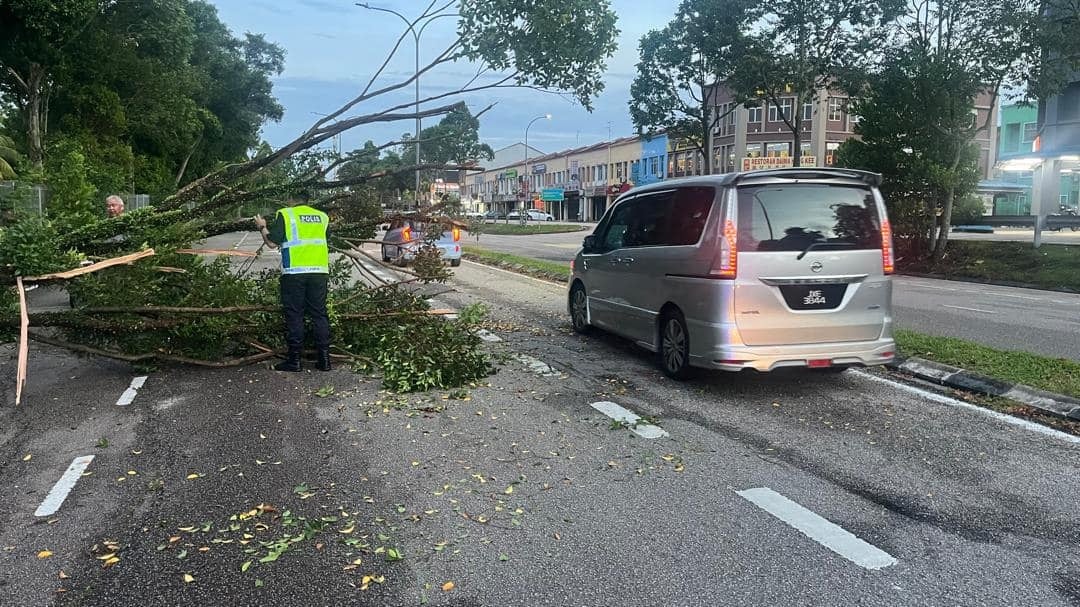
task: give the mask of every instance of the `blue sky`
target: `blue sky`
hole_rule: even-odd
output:
[[[287,49],[285,72],[275,81],[275,93],[285,109],[283,121],[264,126],[264,136],[274,147],[286,144],[318,118],[313,112],[329,113],[360,92],[403,30],[403,23],[393,15],[361,9],[351,0],[214,0],[223,21],[238,35],[246,31],[261,33]],[[593,114],[564,97],[508,88],[464,98],[475,111],[495,101],[499,104],[481,118],[481,139],[497,149],[523,139],[525,123],[536,116],[551,112],[553,120],[534,124],[529,133],[530,144],[547,153],[604,140],[608,135],[608,121],[615,137],[633,133],[626,104],[637,58],[637,42],[646,31],[664,26],[673,16],[679,0],[612,0],[612,6],[618,15],[619,45],[604,77],[605,90],[594,102]],[[342,136],[342,150],[354,149],[369,139],[382,144],[414,129],[411,121],[355,129]],[[457,26],[454,19],[443,19],[430,25],[421,37],[421,65],[453,40]],[[474,74],[466,64],[452,64],[425,76],[421,83],[421,98],[425,92],[444,92]],[[395,82],[411,75],[415,64],[411,35],[385,73]],[[370,4],[394,9],[410,17],[427,7],[428,0],[372,0]],[[413,100],[412,88],[386,98],[367,108],[373,110]]]

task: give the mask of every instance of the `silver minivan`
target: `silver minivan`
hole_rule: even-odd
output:
[[[631,190],[616,200],[573,260],[567,307],[575,330],[583,333],[594,326],[630,339],[657,354],[664,373],[675,378],[688,377],[691,367],[736,371],[746,369],[769,371],[786,366],[833,370],[888,363],[895,355],[892,327],[890,274],[895,270],[892,236],[879,186],[880,175],[847,169],[791,168],[671,180]]]

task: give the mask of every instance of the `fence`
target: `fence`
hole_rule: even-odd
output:
[[[15,195],[19,184],[13,181],[0,181],[0,201],[12,197],[13,203],[13,210],[18,213],[30,213],[40,216],[44,214],[48,207],[50,196],[48,187],[44,185],[25,186],[25,194]],[[118,194],[125,202],[125,210],[129,211],[150,206],[151,202],[150,196],[146,194],[122,194]],[[104,209],[104,196],[101,200],[102,209]]]

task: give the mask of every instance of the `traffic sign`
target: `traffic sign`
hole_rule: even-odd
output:
[[[541,193],[541,200],[546,201],[564,201],[564,192],[562,188],[544,188]]]

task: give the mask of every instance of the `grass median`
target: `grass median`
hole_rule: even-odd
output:
[[[541,223],[533,223],[523,226],[513,220],[511,223],[500,223],[484,224],[481,230],[481,235],[529,235],[548,234],[569,233],[582,231],[588,228],[586,226],[563,224]]]
[[[947,252],[944,259],[932,265],[902,267],[902,271],[925,274],[948,279],[997,282],[1008,284],[1027,285],[1045,289],[1080,292],[1080,246],[1047,244],[1035,250],[1030,243],[1018,242],[972,241],[951,240],[948,244]]]
[[[961,339],[928,335],[898,328],[894,334],[900,352],[906,356],[916,356],[944,364],[951,365],[1008,382],[1013,382],[1052,392],[1080,398],[1080,362],[1043,356],[1022,352],[1000,350]]]
[[[559,263],[488,250],[480,247],[467,245],[463,247],[464,259],[517,272],[538,278],[563,282],[567,282],[570,275],[569,263]]]

